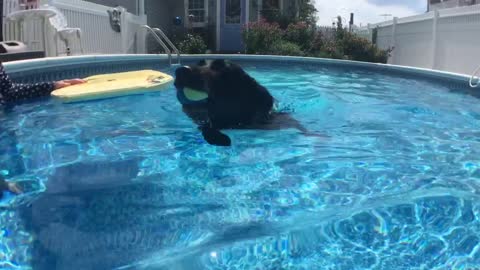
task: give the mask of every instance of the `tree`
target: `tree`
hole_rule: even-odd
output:
[[[284,2],[285,6],[283,12],[278,9],[279,3],[276,1],[269,0],[269,1],[263,0],[263,7],[261,12],[263,17],[270,23],[278,23],[283,30],[289,25],[293,23],[302,22],[306,23],[310,26],[315,26],[317,21],[317,17],[316,16],[317,10],[313,4],[314,0],[296,0],[288,1]]]
[[[341,16],[337,16],[337,25],[336,36],[337,40],[342,40],[345,34],[345,29],[343,27],[342,18]]]
[[[315,7],[314,2],[313,0],[295,0],[297,1],[298,13],[298,19],[305,22],[309,25],[311,26],[315,26],[317,22],[317,16],[316,16],[318,11]]]

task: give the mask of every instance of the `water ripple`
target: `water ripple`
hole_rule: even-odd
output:
[[[291,125],[273,130],[226,130],[234,144],[229,149],[209,146],[176,101],[173,88],[149,95],[71,104],[43,101],[23,105],[1,115],[0,141],[0,171],[26,188],[27,193],[16,198],[6,197],[0,216],[0,267],[28,269],[228,269],[473,269],[480,268],[480,146],[478,101],[445,85],[427,80],[401,77],[364,70],[321,67],[310,64],[280,64],[242,63],[257,80],[269,88],[279,104],[279,111],[286,112],[307,130],[306,135]]]

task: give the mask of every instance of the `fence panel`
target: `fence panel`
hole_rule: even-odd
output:
[[[66,19],[70,28],[80,28],[82,31],[82,44],[85,54],[111,54],[134,53],[141,51],[136,33],[141,24],[146,24],[146,16],[137,16],[129,13],[124,10],[121,23],[122,29],[120,33],[114,31],[111,26],[108,11],[113,8],[85,1],[77,0],[57,0],[49,2],[62,12]],[[48,38],[46,47],[42,42],[43,25],[39,19],[38,21],[25,22],[23,34],[19,35],[15,24],[5,22],[3,26],[3,31],[5,39],[20,40],[24,42],[33,50],[45,50],[48,56],[56,56],[55,37],[55,31],[52,26],[46,29]],[[3,12],[4,16],[13,11],[18,10],[18,0],[6,0]],[[80,46],[78,42],[72,42],[71,47],[72,53],[76,54],[80,53]],[[57,44],[60,55],[65,54],[66,50],[65,44],[60,41]]]
[[[390,24],[390,26],[380,27],[378,28],[377,39],[376,43],[378,47],[382,48],[383,49],[388,49],[392,44],[392,34],[393,28]]]
[[[438,21],[437,44],[437,50],[435,54],[436,59],[436,67],[437,69],[469,74],[473,72],[474,69],[480,65],[479,49],[480,47],[480,11],[476,14],[448,17],[440,17]]]
[[[369,25],[368,29],[358,30],[357,32],[370,30],[374,28],[378,28],[377,45],[383,49],[387,49],[393,45],[395,48],[389,61],[392,64],[435,69],[446,71],[466,74],[470,74],[480,63],[480,59],[477,55],[480,47],[480,5],[475,5],[441,10],[381,23],[379,24]]]
[[[426,68],[430,68],[432,59],[432,40],[433,36],[432,27],[432,20],[406,23],[397,25],[396,30],[394,49],[395,57],[395,64],[400,65],[405,65]]]
[[[82,30],[82,44],[86,54],[111,54],[122,53],[122,41],[121,34],[113,31],[110,25],[109,17],[107,11],[108,7],[87,2],[81,1],[73,1],[56,1],[54,4],[65,16],[68,22],[68,27],[79,28]],[[78,53],[80,49],[78,43],[76,42],[72,44],[72,52]],[[58,41],[59,51],[65,53],[66,49],[63,43]]]

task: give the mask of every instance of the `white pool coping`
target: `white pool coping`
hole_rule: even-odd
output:
[[[333,64],[347,67],[372,68],[381,71],[392,71],[403,72],[407,74],[423,75],[427,77],[433,78],[453,80],[459,82],[465,82],[467,87],[471,75],[421,68],[395,65],[344,60],[321,58],[305,57],[283,56],[261,55],[225,54],[202,54],[200,55],[182,55],[181,60],[184,61],[206,59],[222,59],[256,61],[293,62],[321,64]],[[59,67],[67,65],[95,63],[99,64],[135,61],[151,61],[156,60],[167,63],[168,57],[166,54],[120,54],[116,55],[90,55],[44,58],[9,62],[3,63],[8,72],[17,72],[30,71],[44,68]]]

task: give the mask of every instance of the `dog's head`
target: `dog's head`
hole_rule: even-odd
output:
[[[208,94],[208,111],[210,120],[219,126],[224,127],[239,124],[246,124],[251,123],[256,116],[268,114],[272,108],[273,104],[273,98],[265,87],[261,86],[258,82],[247,74],[239,65],[223,60],[215,60],[213,61],[201,61],[197,65],[181,67],[177,69],[175,73],[176,77],[175,82],[176,89],[185,88],[189,88],[204,92]]]
[[[214,78],[211,78],[215,75],[211,67],[211,62],[204,61],[200,61],[197,65],[191,66],[184,66],[176,69],[175,74],[175,80],[174,84],[177,89],[185,88],[189,88],[204,92],[209,94],[209,82]]]
[[[215,81],[229,78],[228,79],[230,84],[236,84],[245,85],[245,80],[252,80],[239,66],[227,61],[219,59],[221,60],[203,60],[192,66],[185,66],[178,68],[175,72],[175,80],[174,85],[178,88],[189,88],[208,93],[214,92],[217,89],[213,89]],[[224,85],[225,87],[230,89],[229,85]],[[229,90],[227,89],[222,89],[222,91]]]

